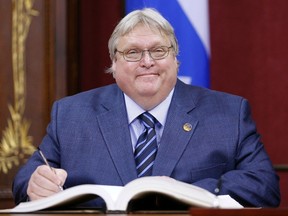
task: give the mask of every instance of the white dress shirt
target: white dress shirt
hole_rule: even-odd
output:
[[[128,119],[130,134],[132,143],[133,151],[135,150],[135,146],[137,142],[138,137],[141,135],[145,128],[143,124],[141,122],[137,117],[141,114],[147,111],[143,109],[130,98],[125,94],[124,95],[125,101]],[[157,137],[157,142],[159,146],[161,138],[164,128],[168,111],[171,101],[174,90],[174,87],[169,94],[166,99],[157,106],[151,110],[149,110],[149,113],[153,115],[157,120],[158,122],[155,126],[156,133]]]

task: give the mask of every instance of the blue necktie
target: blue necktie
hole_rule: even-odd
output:
[[[139,137],[136,144],[135,149],[134,155],[136,164],[136,166],[138,177],[147,176],[152,175],[152,170],[157,151],[157,141],[156,137],[155,124],[157,120],[151,114],[147,112],[146,112],[144,113],[143,113],[138,117],[145,127],[144,131],[143,132]]]

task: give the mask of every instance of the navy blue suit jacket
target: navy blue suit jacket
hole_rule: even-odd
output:
[[[241,97],[231,95],[185,84],[178,80],[174,92],[153,170],[153,175],[167,176],[202,187],[213,192],[221,179],[221,189],[220,194],[228,194],[237,200],[242,204],[250,206],[278,206],[280,198],[278,183],[278,178],[264,149],[252,118],[247,100]],[[54,103],[51,115],[51,121],[47,129],[47,133],[40,146],[53,167],[59,167],[65,169],[68,173],[68,177],[65,183],[66,187],[88,183],[93,184],[124,185],[137,177],[123,93],[115,83],[108,86],[99,88],[62,99]],[[27,197],[26,190],[29,179],[36,167],[44,163],[36,151],[28,162],[19,172],[14,181],[13,190],[16,204]],[[187,131],[182,128],[185,123],[192,124],[192,130]]]

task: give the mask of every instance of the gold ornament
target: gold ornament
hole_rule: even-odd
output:
[[[33,16],[37,16],[39,12],[33,9],[34,0],[12,0],[12,47],[12,63],[14,91],[14,105],[8,104],[8,108],[12,119],[8,119],[8,126],[2,131],[3,137],[1,138],[0,149],[0,172],[7,174],[14,164],[16,166],[20,164],[20,160],[25,158],[25,156],[30,155],[34,152],[35,148],[32,143],[32,137],[28,135],[28,133],[30,126],[30,122],[24,118],[24,114],[26,98],[26,88],[25,65],[25,59],[26,55],[25,44]]]

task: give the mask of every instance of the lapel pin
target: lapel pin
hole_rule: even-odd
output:
[[[192,125],[189,123],[185,123],[183,126],[184,131],[188,132],[192,130]]]

